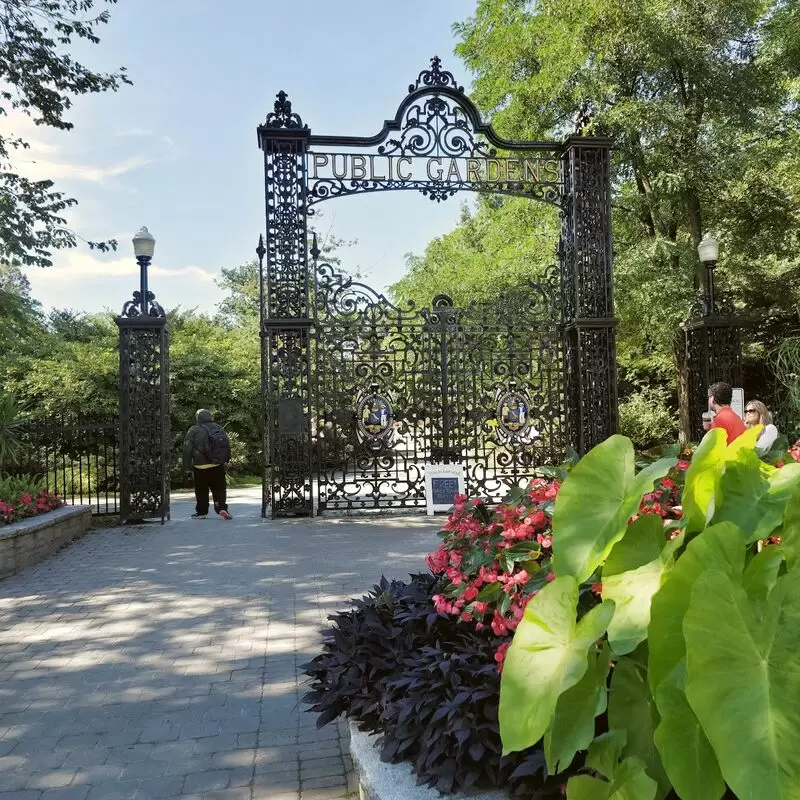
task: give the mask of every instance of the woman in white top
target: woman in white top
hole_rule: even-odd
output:
[[[759,437],[756,444],[756,450],[762,455],[767,453],[775,442],[778,436],[778,431],[776,427],[772,422],[772,416],[763,402],[756,400],[751,400],[746,405],[744,418],[747,429],[759,424],[765,426]]]

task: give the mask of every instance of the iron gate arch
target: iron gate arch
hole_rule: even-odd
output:
[[[258,246],[261,285],[262,389],[265,425],[262,515],[270,505],[274,516],[315,513],[315,484],[318,510],[424,505],[423,464],[455,461],[465,464],[468,490],[496,497],[531,475],[536,465],[560,460],[568,445],[583,453],[616,430],[617,414],[609,182],[610,139],[575,135],[562,142],[511,141],[498,136],[435,56],[378,134],[370,137],[312,135],[282,90],[258,133],[266,167],[266,240]],[[437,203],[465,190],[527,197],[559,207],[561,226],[557,264],[538,282],[518,291],[505,317],[478,302],[456,309],[447,297],[432,298],[429,308],[401,307],[319,261],[316,243],[310,244],[308,220],[318,203],[338,197],[391,190],[416,190]]]

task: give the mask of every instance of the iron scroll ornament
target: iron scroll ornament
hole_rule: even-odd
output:
[[[140,317],[151,318],[166,318],[165,311],[155,299],[155,294],[151,291],[146,291],[146,313],[142,313],[142,293],[138,290],[133,292],[133,297],[124,304],[122,309],[121,316],[125,318],[136,318]]]

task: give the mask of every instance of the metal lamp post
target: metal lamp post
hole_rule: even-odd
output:
[[[703,437],[702,413],[707,410],[707,391],[709,386],[718,381],[724,381],[733,386],[741,386],[741,355],[740,322],[726,310],[726,304],[717,299],[715,285],[715,271],[719,257],[719,243],[711,233],[705,233],[697,248],[698,256],[705,269],[705,290],[701,309],[697,309],[693,315],[683,323],[685,340],[686,386],[686,400],[681,412],[683,430],[690,440],[698,440]]]
[[[119,346],[120,360],[120,514],[122,522],[160,518],[161,522],[169,518],[169,468],[170,454],[168,333],[166,315],[148,286],[148,270],[155,250],[155,239],[145,226],[133,236],[134,255],[139,266],[139,290],[133,292],[133,298],[125,303],[121,313],[116,319],[120,334]]]
[[[155,239],[144,225],[134,236],[132,240],[136,259],[140,269],[140,306],[142,315],[147,317],[148,286],[148,269],[154,253],[155,243]]]

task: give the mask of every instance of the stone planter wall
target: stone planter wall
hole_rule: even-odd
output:
[[[87,533],[91,523],[91,509],[87,506],[66,506],[50,512],[0,527],[0,580],[36,563]]]
[[[380,761],[380,752],[373,746],[378,736],[362,732],[351,722],[349,726],[351,739],[350,750],[358,780],[360,800],[466,800],[507,800],[507,793],[498,791],[443,796],[436,790],[426,786],[420,786],[410,764],[406,763],[391,764]]]

